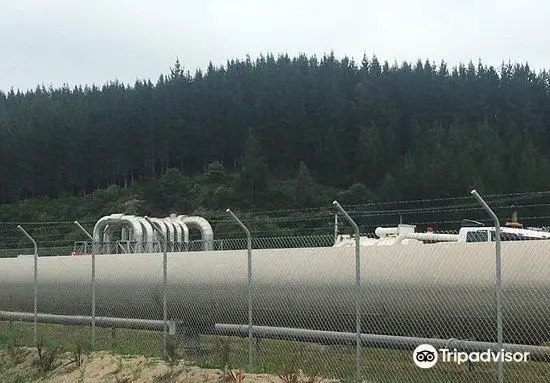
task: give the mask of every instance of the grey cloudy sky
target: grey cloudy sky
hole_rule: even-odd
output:
[[[364,54],[392,62],[428,60],[438,63],[443,59],[449,64],[481,60],[486,64],[498,66],[503,62],[527,62],[538,71],[550,67],[550,16],[550,3],[544,0],[481,0],[425,1],[387,0],[333,0],[282,0],[272,1],[250,0],[210,0],[196,1],[156,0],[0,0],[0,90],[34,88],[37,84],[54,85],[101,84],[115,79],[132,84],[136,79],[151,78],[154,82],[161,73],[166,73],[177,58],[192,72],[199,68],[205,68],[211,60],[216,66],[231,58],[243,58],[248,54],[254,58],[263,53],[315,54],[320,56],[333,50],[337,57],[348,56],[359,61]]]

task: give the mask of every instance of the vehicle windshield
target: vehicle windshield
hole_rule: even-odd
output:
[[[488,235],[487,230],[477,230],[475,231],[471,231],[467,232],[466,238],[466,242],[487,242],[488,238]]]

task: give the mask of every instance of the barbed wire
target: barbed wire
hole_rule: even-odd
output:
[[[74,226],[74,220],[72,221],[0,221],[0,225],[26,225],[30,224],[35,225],[61,225]],[[98,221],[92,221],[86,220],[88,221],[79,221],[80,224],[94,224]]]
[[[406,210],[402,210],[403,211],[411,212],[432,211],[437,212],[448,209],[455,209],[463,207],[474,207],[480,210],[479,204],[474,201],[465,204],[455,205],[446,205],[434,207],[424,208],[418,208]],[[508,199],[503,199],[494,201],[490,201],[492,209],[507,208],[507,209],[511,207],[510,205],[500,206],[505,203],[516,202],[519,200],[510,198]],[[348,209],[348,213],[355,211],[350,209],[369,206],[366,204],[360,204],[358,205],[349,205],[343,206]],[[397,211],[402,211],[398,208],[390,210],[373,210],[379,212],[383,212],[394,213]],[[536,206],[534,205],[513,205],[514,208],[519,208],[523,207]],[[546,203],[544,204],[537,204],[537,206],[550,206],[550,203]]]
[[[443,201],[457,201],[471,199],[471,196],[458,196],[456,197],[447,197],[424,199],[405,200],[381,202],[375,202],[360,204],[346,204],[342,206],[349,209],[368,206],[372,207],[381,206],[418,203],[436,202]],[[305,212],[321,214],[335,214],[335,211],[325,206],[317,207],[292,209],[263,210],[254,212],[236,211],[244,216],[255,216],[268,214],[295,213]],[[533,198],[538,198],[544,196],[550,196],[550,191],[543,191],[539,192],[531,192],[500,194],[492,194],[484,196],[485,200],[493,198],[507,197],[507,198],[491,201],[492,204],[501,204],[511,202]],[[64,225],[73,226],[75,221],[0,221],[0,225]],[[429,208],[408,209],[406,212],[419,212],[425,210],[437,212],[443,209],[451,209],[465,206],[469,207],[478,206],[476,202],[471,202],[461,205],[447,205]],[[208,212],[206,215],[213,217],[225,217],[226,213],[222,211],[218,212]],[[212,218],[212,222],[231,222],[231,219],[223,218],[218,219]],[[82,224],[95,224],[96,221],[89,220],[79,221]],[[390,214],[398,212],[398,210],[384,210]],[[535,205],[517,205],[516,208]],[[491,208],[504,208],[500,206],[491,206]],[[540,204],[539,206],[548,206],[549,204]]]
[[[351,208],[361,206],[381,206],[403,204],[423,203],[444,201],[473,199],[473,197],[469,195],[465,196],[445,197],[435,198],[392,201],[380,202],[373,202],[358,204],[342,204],[343,207]],[[519,196],[521,199],[536,198],[544,196],[550,196],[550,190],[546,191],[534,192],[524,192],[501,194],[490,194],[482,196],[485,200],[498,197],[507,197],[508,200],[517,200]],[[286,209],[266,210],[248,212],[235,210],[235,213],[239,212],[240,214],[254,216],[254,215],[271,214],[295,212],[309,212],[327,209],[327,206],[317,206],[319,207]],[[221,216],[226,213],[221,211],[219,214],[214,214],[214,216]]]
[[[408,214],[438,213],[445,213],[469,211],[481,211],[479,205],[473,204],[462,207],[458,206],[450,207],[423,208],[404,210],[403,209],[389,210],[364,211],[360,210],[352,210],[348,211],[348,214],[354,214],[357,216],[378,216],[385,215]],[[516,209],[538,207],[550,207],[550,203],[545,203],[543,204],[515,205],[514,208]],[[510,206],[491,206],[492,210],[510,209]]]
[[[481,212],[480,206],[468,195],[458,197],[450,197],[382,202],[350,205],[343,205],[348,213],[363,227],[371,227],[388,225],[387,220],[376,219],[371,222],[361,222],[362,219],[389,216],[408,216],[413,220],[407,220],[408,224],[421,225],[447,225],[460,223],[461,219],[451,219],[435,220],[421,219],[410,217],[416,215],[441,214],[446,215],[476,211]],[[308,208],[271,210],[252,212],[240,212],[241,218],[250,228],[254,235],[264,235],[308,232],[333,234],[334,226],[333,216],[338,213],[329,206]],[[74,225],[74,221],[0,221],[0,233],[2,237],[1,241],[11,243],[7,247],[22,242],[21,236],[16,231],[16,225],[23,225],[39,241],[52,245],[56,243],[66,244],[73,241],[78,230]],[[517,210],[542,209],[550,207],[550,202],[532,203],[521,203],[532,199],[550,196],[550,190],[549,191],[533,192],[485,195],[484,197],[494,211],[499,211],[512,208],[509,204],[513,202],[513,208]],[[204,217],[215,217],[209,220],[223,238],[243,235],[239,230],[224,230],[235,223],[222,211],[214,212],[205,212]],[[439,206],[431,207],[405,207],[414,203],[421,204],[453,201]],[[540,220],[550,218],[545,214],[535,215],[522,216],[520,220]],[[339,218],[338,227],[340,231],[348,230],[348,222]],[[94,226],[96,222],[89,220],[78,221],[85,226]],[[293,223],[303,224],[310,223],[313,227],[296,227]],[[272,228],[261,227],[265,224],[278,224]],[[489,222],[490,220],[481,217],[480,222]],[[42,227],[47,232],[39,232]],[[60,231],[52,234],[51,230]]]

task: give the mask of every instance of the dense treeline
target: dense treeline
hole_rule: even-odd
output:
[[[550,148],[550,75],[546,72],[536,73],[526,65],[506,64],[497,69],[474,63],[453,68],[428,62],[395,64],[381,63],[375,58],[364,58],[361,63],[328,55],[321,58],[301,56],[294,58],[270,55],[254,60],[232,61],[221,67],[211,66],[190,76],[178,62],[155,83],[139,80],[131,87],[115,82],[102,86],[50,89],[40,87],[25,93],[11,91],[0,94],[0,198],[4,204],[27,198],[85,195],[110,185],[133,189],[145,203],[145,211],[214,209],[232,206],[244,209],[271,209],[323,205],[337,196],[347,203],[463,195],[473,186],[487,193],[550,189]]]

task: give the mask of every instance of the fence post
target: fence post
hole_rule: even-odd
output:
[[[95,256],[95,248],[93,238],[88,231],[84,229],[78,221],[74,221],[74,224],[92,241],[91,256],[91,284],[92,282],[91,291],[91,313],[92,317],[91,321],[92,335],[92,349],[95,349],[95,344],[96,332],[95,328],[96,314],[96,282],[95,277],[96,273]]]
[[[162,237],[163,241],[163,322],[164,320],[163,329],[164,336],[163,339],[163,350],[165,356],[167,352],[168,323],[167,302],[167,236],[163,232],[161,228],[158,223],[154,222],[147,216],[143,217],[150,223],[155,231]]]
[[[496,215],[482,198],[475,189],[470,192],[478,201],[494,222],[495,228],[495,254],[496,276],[496,283],[495,288],[496,292],[497,326],[497,339],[499,351],[502,349],[503,340],[502,307],[502,297],[501,274],[501,230],[499,220]],[[503,362],[501,358],[499,358],[497,363],[498,375],[498,382],[503,383]]]
[[[34,310],[33,333],[33,339],[35,344],[37,344],[37,316],[38,294],[38,289],[37,285],[38,277],[38,250],[37,245],[34,239],[19,225],[16,227],[33,243],[34,249],[34,280],[33,284],[34,284],[33,300]]]
[[[335,213],[334,218],[334,244],[336,244],[338,237],[338,213]]]
[[[332,203],[353,227],[355,234],[355,260],[356,272],[355,295],[356,326],[356,377],[357,381],[360,381],[361,369],[361,347],[362,343],[361,338],[361,321],[360,300],[361,288],[360,265],[360,235],[358,226],[336,200]]]
[[[253,355],[254,347],[253,340],[252,317],[252,262],[251,239],[251,235],[249,230],[235,214],[229,209],[225,210],[231,217],[245,232],[247,236],[247,250],[248,254],[247,263],[247,289],[248,323],[248,358],[249,370],[252,370],[253,366]]]

